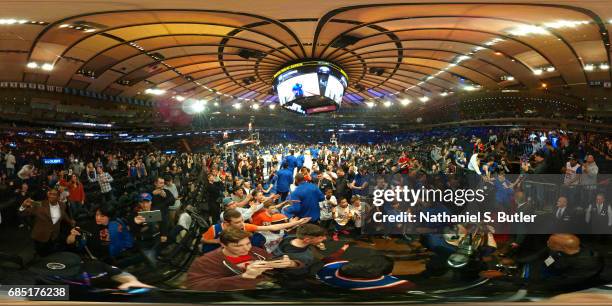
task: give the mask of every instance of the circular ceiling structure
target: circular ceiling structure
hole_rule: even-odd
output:
[[[349,84],[342,101],[343,105],[363,106],[374,100],[383,98],[424,99],[443,97],[462,91],[491,90],[546,90],[571,93],[577,97],[588,90],[590,82],[610,82],[610,34],[612,18],[609,2],[603,1],[475,2],[430,2],[390,3],[382,1],[311,1],[304,5],[275,1],[225,1],[218,3],[195,1],[124,1],[114,2],[19,1],[4,4],[0,24],[3,33],[0,48],[0,81],[18,81],[75,88],[109,95],[142,98],[149,94],[184,98],[250,101],[265,104],[276,103],[277,98],[273,88],[273,76],[281,68],[304,59],[316,59],[336,63],[348,74]]]

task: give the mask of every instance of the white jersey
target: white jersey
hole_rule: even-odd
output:
[[[336,216],[334,220],[336,221],[336,223],[342,226],[346,225],[350,219],[349,217],[350,211],[350,206],[345,207],[345,208],[338,206],[336,207],[335,208],[336,212]]]
[[[352,205],[351,204],[350,209],[352,216],[353,221],[354,219],[355,227],[360,228],[362,227],[363,223],[363,213],[364,205],[362,202],[359,207],[356,207]]]
[[[285,232],[286,231],[282,230],[277,233],[268,231],[258,231],[257,233],[261,234],[265,239],[265,241],[264,246],[267,252],[271,254],[278,247],[280,243],[283,239],[285,235]]]
[[[577,172],[581,165],[577,163],[574,167],[572,167],[570,162],[566,162],[566,169],[564,179],[564,184],[567,185],[578,185],[579,181]]]
[[[326,198],[326,200],[319,202],[320,212],[320,220],[331,220],[332,218],[332,208],[336,206],[337,205],[337,201],[335,196],[333,194],[328,201]]]
[[[304,160],[303,167],[305,167],[309,169],[309,170],[313,170],[312,169],[313,164],[312,157],[310,154],[306,154],[305,156],[304,154]]]

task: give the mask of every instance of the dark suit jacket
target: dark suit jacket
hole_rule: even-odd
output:
[[[52,222],[49,203],[45,199],[40,207],[30,207],[25,209],[21,214],[24,215],[30,215],[34,218],[32,231],[31,234],[32,239],[39,242],[47,242],[58,238],[61,230],[61,223],[63,222],[73,226],[74,222],[69,216],[66,211],[66,204],[59,204],[61,215],[60,220],[54,224]]]
[[[555,207],[551,213],[554,226],[556,232],[571,232],[577,228],[573,227],[576,225],[575,214],[574,210],[566,207],[564,211],[560,218],[557,218],[557,212],[559,208]]]

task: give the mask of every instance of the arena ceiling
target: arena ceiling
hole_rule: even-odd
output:
[[[282,67],[305,58],[322,59],[339,64],[351,78],[343,102],[348,105],[361,105],[378,98],[417,99],[434,98],[462,91],[515,89],[522,90],[569,90],[578,94],[588,92],[589,82],[607,82],[611,81],[610,60],[610,31],[612,27],[612,1],[559,1],[453,2],[447,1],[398,3],[387,1],[312,0],[303,2],[262,0],[254,1],[132,1],[2,1],[0,20],[0,81],[20,81],[82,89],[106,94],[142,98],[148,88],[166,91],[162,96],[225,101],[241,100],[256,103],[274,103],[276,98],[272,89],[272,75]]]

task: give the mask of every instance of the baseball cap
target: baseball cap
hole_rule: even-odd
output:
[[[152,197],[151,194],[147,193],[141,193],[139,197],[140,201],[152,201]]]
[[[235,201],[230,197],[225,197],[222,202],[222,205],[225,206],[226,206],[232,203],[233,202]]]

